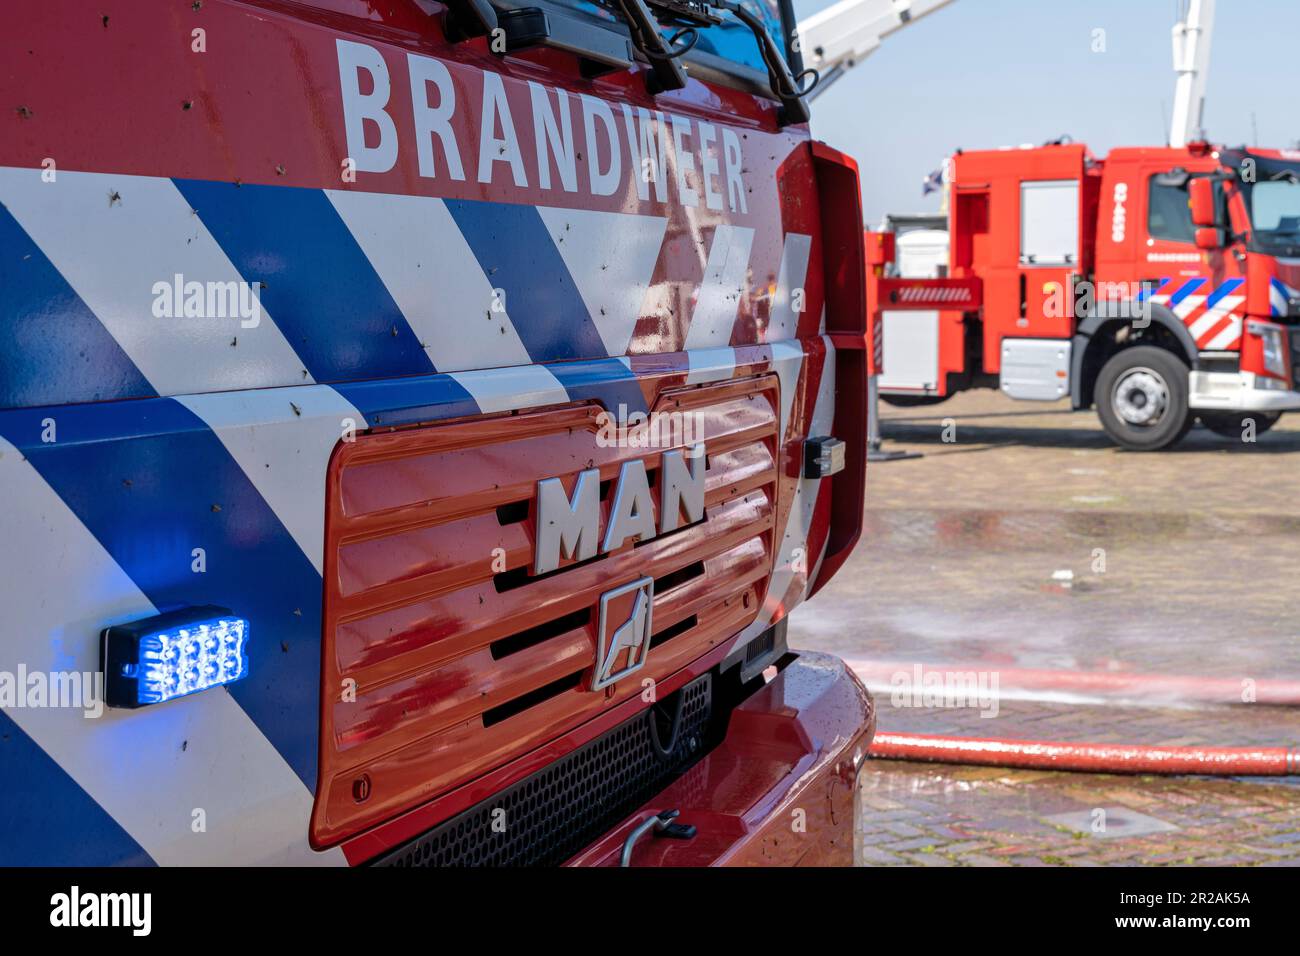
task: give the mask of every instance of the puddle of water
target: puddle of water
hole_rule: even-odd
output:
[[[910,548],[927,543],[943,548],[963,547],[1024,549],[1034,545],[1058,545],[1064,537],[1103,539],[1113,545],[1139,540],[1150,544],[1161,540],[1294,536],[1300,535],[1300,515],[1196,515],[1192,514],[1114,511],[1014,511],[963,509],[941,510],[893,509],[886,511],[867,510],[863,531],[869,546],[897,543]]]
[[[1180,829],[1176,825],[1122,806],[1105,806],[1090,809],[1053,815],[1044,818],[1047,823],[1063,827],[1073,832],[1106,839],[1138,836]]]

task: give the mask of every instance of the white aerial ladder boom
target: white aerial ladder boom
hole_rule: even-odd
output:
[[[872,53],[885,37],[947,5],[954,0],[841,0],[830,7],[799,22],[797,32],[805,67],[811,67],[819,72],[821,79],[811,96],[824,92],[837,79]]]
[[[1175,25],[1172,32],[1173,66],[1177,76],[1170,134],[1170,146],[1183,147],[1188,141],[1202,136],[1204,107],[1213,25],[1215,0],[1189,0],[1186,17]]]

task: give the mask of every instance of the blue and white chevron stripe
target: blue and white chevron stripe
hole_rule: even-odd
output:
[[[1293,289],[1280,279],[1273,276],[1270,280],[1269,292],[1270,312],[1271,317],[1284,317],[1289,314],[1290,302],[1293,298],[1300,299],[1300,293]]]
[[[0,485],[7,493],[0,515],[6,548],[0,560],[5,622],[0,638],[0,671],[95,671],[100,628],[188,604],[221,603],[252,619],[251,673],[246,681],[151,708],[87,719],[77,708],[25,708],[0,711],[0,735],[6,768],[23,785],[0,790],[0,864],[343,863],[340,851],[315,852],[306,843],[318,747],[324,496],[329,457],[344,431],[588,399],[644,411],[644,401],[626,357],[418,376],[329,386],[321,384],[126,401],[0,411]],[[677,360],[692,383],[727,379],[737,366],[733,348],[690,351]],[[783,421],[788,418],[803,350],[796,342],[772,347],[772,364],[783,380]],[[203,549],[205,569],[194,572],[195,549]],[[198,812],[207,828],[195,833]]]
[[[1199,348],[1208,350],[1233,349],[1239,342],[1243,325],[1243,315],[1236,310],[1246,302],[1246,296],[1240,292],[1245,280],[1239,277],[1226,279],[1211,288],[1207,284],[1211,281],[1204,277],[1193,277],[1181,280],[1165,277],[1158,280],[1154,287],[1144,286],[1139,296],[1140,301],[1148,298],[1155,303],[1168,306],[1175,316],[1184,323]]]
[[[645,399],[627,354],[669,225],[664,217],[372,193],[248,185],[60,170],[55,183],[43,182],[40,170],[0,168],[0,309],[11,335],[0,355],[0,582],[0,671],[97,671],[100,629],[184,605],[218,603],[252,619],[251,675],[243,682],[157,707],[87,719],[77,708],[0,709],[0,759],[21,785],[0,792],[0,864],[344,862],[339,851],[316,853],[305,842],[317,771],[325,485],[329,457],[345,432],[582,400],[645,412]],[[726,224],[715,228],[682,355],[656,355],[659,366],[679,365],[690,383],[730,379],[737,365],[731,343],[754,230]],[[155,285],[177,276],[209,283],[257,283],[261,319],[251,328],[230,317],[157,318],[151,311]],[[804,282],[812,240],[787,234],[767,332],[775,340],[797,332],[790,291]],[[785,422],[803,349],[790,341],[774,345],[772,366],[782,377]]]
[[[13,346],[0,353],[0,407],[181,394],[411,375],[623,355],[628,349],[668,224],[665,217],[419,197],[60,171],[56,183],[42,183],[39,170],[0,168],[0,312],[14,319]],[[261,321],[252,329],[224,317],[153,318],[153,285],[174,276],[214,283],[253,282],[260,288]],[[699,344],[729,344],[731,324],[710,340]]]

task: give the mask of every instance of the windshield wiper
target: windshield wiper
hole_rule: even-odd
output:
[[[616,0],[628,25],[632,41],[640,52],[649,60],[653,73],[647,79],[648,91],[653,95],[659,92],[682,89],[686,86],[687,79],[685,71],[677,59],[692,48],[697,40],[693,26],[688,26],[675,35],[671,46],[658,31],[658,25],[643,0]],[[686,42],[677,46],[677,39],[687,36]]]
[[[717,26],[724,21],[711,8],[727,10],[750,29],[756,40],[768,73],[770,90],[782,104],[778,114],[779,125],[806,123],[810,116],[804,97],[816,87],[819,77],[816,70],[806,70],[797,77],[793,75],[782,53],[761,21],[741,4],[727,0],[610,0],[617,3],[629,25],[634,43],[650,62],[654,72],[650,93],[683,88],[686,81],[685,69],[674,61],[694,47],[698,38],[697,29]],[[656,27],[656,16],[660,24],[682,28],[667,43]],[[807,76],[814,78],[805,90],[800,88],[800,82]]]
[[[740,4],[731,0],[709,0],[713,6],[729,11],[748,27],[754,35],[769,75],[769,87],[783,105],[778,112],[779,125],[801,124],[809,121],[810,113],[804,97],[815,88],[820,78],[816,70],[812,69],[805,70],[797,77],[793,75],[782,53],[761,21],[752,13]],[[806,76],[812,76],[812,81],[805,89],[801,89],[799,84]]]
[[[632,43],[647,59],[653,72],[646,79],[650,94],[685,88],[687,81],[686,70],[677,60],[694,47],[698,38],[697,28],[717,26],[724,21],[710,7],[728,11],[749,28],[754,35],[767,70],[770,89],[782,105],[778,112],[779,125],[806,123],[811,117],[804,97],[816,87],[819,77],[816,70],[810,69],[794,77],[781,51],[759,19],[739,3],[728,0],[647,0],[617,0],[596,0],[603,6],[622,16],[627,25]],[[448,0],[447,32],[452,42],[472,36],[493,35],[502,21],[491,0]],[[544,40],[549,34],[545,14],[529,9],[510,10],[506,16],[513,23],[522,14],[538,13],[542,20],[514,39],[510,47],[525,47]],[[668,40],[659,31],[659,23],[680,29]],[[814,78],[805,90],[800,88],[800,82],[807,76]]]
[[[454,42],[472,36],[491,35],[494,30],[498,29],[498,21],[496,11],[489,0],[447,0],[446,4],[448,13],[444,21],[448,39]]]

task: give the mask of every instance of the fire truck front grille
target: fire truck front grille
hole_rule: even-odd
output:
[[[565,861],[655,794],[700,756],[711,713],[711,681],[708,673],[682,688],[681,715],[675,743],[665,756],[653,743],[651,728],[655,715],[648,708],[539,771],[442,823],[426,833],[373,861],[373,865],[415,867],[497,866],[555,866]],[[665,712],[674,712],[676,700],[671,697],[663,702]]]
[[[766,376],[662,392],[652,407],[663,427],[647,443],[612,434],[599,406],[575,405],[476,418],[362,436],[340,446],[330,464],[327,493],[320,773],[310,833],[317,845],[331,845],[433,800],[536,749],[643,692],[645,680],[663,681],[753,622],[764,599],[774,551],[779,409],[777,378]],[[653,504],[658,509],[663,452],[703,443],[705,448],[705,517],[672,531],[538,573],[533,570],[538,481],[557,477],[571,495],[579,472],[598,469],[602,533],[607,528],[623,464],[638,458],[644,465]],[[644,577],[654,581],[649,650],[640,671],[593,691],[602,596]]]

